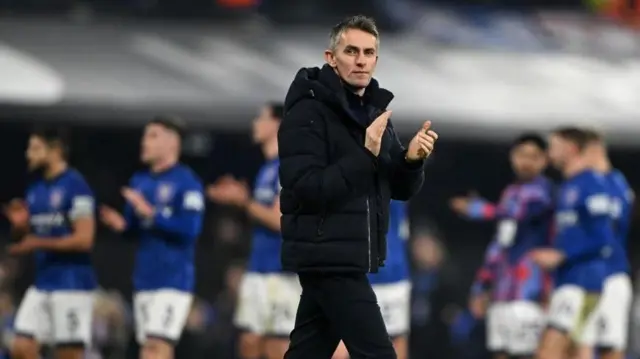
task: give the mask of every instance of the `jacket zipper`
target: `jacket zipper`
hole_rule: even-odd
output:
[[[370,206],[369,199],[367,196],[366,201],[367,222],[367,226],[368,254],[368,261],[367,265],[368,269],[367,272],[371,272],[371,225],[370,210]]]

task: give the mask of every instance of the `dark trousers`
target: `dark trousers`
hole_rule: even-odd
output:
[[[290,336],[290,345],[284,359],[330,359],[342,339],[352,359],[397,359],[390,337],[387,332],[375,295],[365,273],[341,274],[299,274],[300,283],[303,289],[296,316],[295,327]]]

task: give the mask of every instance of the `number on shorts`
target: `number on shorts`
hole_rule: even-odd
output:
[[[168,328],[170,326],[174,319],[174,310],[173,306],[170,305],[166,307],[165,316],[163,322],[163,326],[164,328]]]
[[[292,320],[295,314],[290,311],[287,305],[286,305],[282,303],[276,303],[278,304],[273,304],[272,308],[274,315],[275,318],[281,318],[287,320]]]
[[[77,312],[75,309],[70,309],[67,313],[66,318],[67,316],[67,327],[70,333],[73,333],[77,331],[79,326],[79,320]]]

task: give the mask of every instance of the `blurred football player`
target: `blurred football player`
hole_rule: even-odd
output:
[[[389,230],[387,234],[387,258],[384,265],[378,273],[368,275],[378,302],[388,333],[392,339],[394,348],[398,359],[408,359],[408,338],[409,330],[411,285],[409,275],[409,265],[407,255],[406,243],[409,238],[409,222],[406,202],[391,200],[390,207]],[[350,357],[346,348],[342,342],[334,355],[333,359],[344,359]]]
[[[509,322],[508,309],[510,295],[511,279],[503,248],[495,239],[490,242],[485,251],[485,256],[481,267],[478,271],[471,289],[469,305],[470,311],[475,318],[484,318],[486,322],[487,341],[486,346],[496,358],[508,357],[508,326]]]
[[[128,187],[121,189],[126,202],[123,215],[106,206],[101,207],[100,214],[102,222],[115,231],[133,233],[139,241],[133,277],[134,291],[134,313],[137,339],[141,346],[140,359],[173,359],[175,343],[179,340],[192,305],[195,277],[194,259],[196,243],[201,231],[205,206],[202,183],[189,167],[179,163],[183,125],[180,119],[170,116],[160,116],[150,121],[145,128],[141,146],[141,159],[149,168],[133,175]]]
[[[92,266],[90,253],[94,243],[95,225],[94,214],[95,204],[92,192],[82,175],[67,164],[68,145],[62,130],[44,129],[31,134],[26,154],[29,170],[35,172],[36,180],[28,186],[25,201],[15,199],[5,209],[5,213],[12,225],[13,232],[21,241],[8,247],[8,253],[16,255],[34,252],[36,260],[36,281],[26,292],[16,316],[15,323],[16,337],[11,348],[12,358],[23,359],[39,359],[39,344],[53,344],[56,358],[65,359],[84,359],[84,347],[90,345],[94,290],[98,284]]]
[[[603,139],[597,132],[589,131],[592,139],[587,149],[588,159],[595,170],[603,175],[608,186],[612,200],[611,215],[614,222],[614,231],[616,238],[616,245],[609,261],[609,274],[604,284],[602,295],[595,313],[588,320],[582,336],[578,340],[581,345],[578,355],[580,359],[590,359],[594,357],[594,348],[599,350],[601,359],[622,359],[626,349],[629,319],[633,293],[631,282],[629,275],[630,267],[626,249],[627,245],[627,237],[630,226],[634,195],[624,175],[619,171],[613,168],[609,160]]]
[[[540,248],[531,252],[532,259],[546,270],[554,271],[554,289],[549,306],[547,324],[538,349],[538,359],[562,359],[570,357],[571,341],[581,337],[585,322],[594,313],[605,278],[609,275],[608,264],[615,238],[612,226],[610,192],[604,177],[593,170],[587,152],[591,137],[588,133],[577,128],[562,128],[553,132],[550,138],[549,157],[555,167],[562,173],[564,180],[556,199],[555,210],[555,231],[552,248]]]
[[[546,145],[545,140],[536,134],[523,134],[513,142],[510,153],[511,165],[517,179],[503,191],[500,202],[496,205],[475,197],[459,197],[452,200],[451,205],[455,211],[472,219],[497,220],[497,228],[494,241],[501,247],[506,268],[502,268],[496,275],[493,293],[493,301],[488,313],[487,324],[488,349],[496,353],[497,358],[511,357],[522,358],[532,357],[536,350],[544,319],[541,303],[545,298],[545,274],[527,255],[532,249],[548,244],[552,217],[552,198],[553,184],[542,174],[547,167]]]
[[[226,175],[206,189],[208,198],[217,203],[235,206],[244,210],[256,223],[254,229],[251,253],[247,270],[241,283],[238,306],[235,318],[235,325],[244,332],[240,336],[240,354],[242,359],[282,359],[289,345],[288,336],[295,324],[295,318],[301,290],[297,275],[283,272],[280,260],[280,248],[282,240],[280,233],[280,193],[277,133],[283,114],[283,104],[272,103],[264,106],[253,122],[253,141],[261,146],[263,154],[267,161],[258,172],[252,196],[247,184]]]

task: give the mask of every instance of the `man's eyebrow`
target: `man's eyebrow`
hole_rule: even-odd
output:
[[[345,49],[352,50],[360,51],[361,49],[360,47],[353,45],[347,45],[346,44]],[[368,51],[374,51],[377,49],[374,47],[369,47],[371,48],[366,48],[363,50]]]

